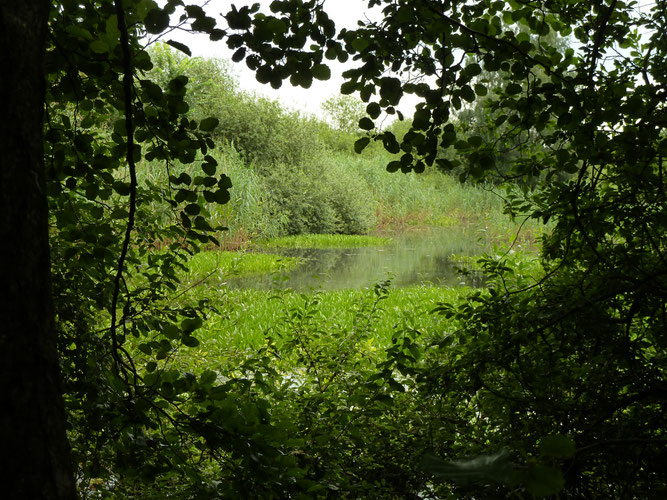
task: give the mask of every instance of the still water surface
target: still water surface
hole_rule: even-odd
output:
[[[393,287],[401,287],[429,283],[439,286],[481,286],[482,278],[475,274],[463,276],[458,273],[456,260],[451,255],[477,255],[485,250],[478,240],[479,235],[474,229],[458,228],[434,228],[429,230],[393,236],[393,242],[387,246],[343,249],[272,249],[271,253],[300,257],[301,263],[293,270],[276,274],[231,279],[227,284],[234,287],[268,289],[277,288],[290,288],[297,291],[327,290],[368,287],[382,280],[391,278]]]

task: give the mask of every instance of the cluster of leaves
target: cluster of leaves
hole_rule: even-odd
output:
[[[181,307],[171,302],[178,285],[177,273],[187,256],[204,244],[216,242],[211,224],[207,220],[207,203],[227,203],[231,181],[223,173],[216,176],[217,162],[209,153],[214,144],[209,133],[217,124],[217,119],[190,120],[186,115],[189,107],[185,99],[187,78],[179,75],[159,86],[144,75],[154,66],[140,40],[149,32],[162,31],[161,25],[153,26],[149,20],[157,18],[155,2],[60,2],[51,9],[45,71],[46,89],[45,159],[50,212],[53,292],[72,449],[81,485],[94,478],[154,475],[180,454],[177,444],[168,432],[151,439],[170,417],[160,402],[163,390],[142,373],[134,362],[128,339],[134,337],[142,339],[140,350],[161,360],[178,346],[197,343],[192,334],[208,312],[206,302]],[[136,171],[144,160],[163,165],[169,181],[165,186],[138,185]],[[167,221],[155,218],[150,206],[156,201],[171,207]],[[178,170],[185,164],[198,164],[199,174],[195,178]],[[150,460],[140,450],[149,448],[157,451]],[[168,245],[169,253],[154,253],[155,247]]]

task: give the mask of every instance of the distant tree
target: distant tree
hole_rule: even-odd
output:
[[[321,104],[322,109],[329,117],[333,125],[339,130],[350,133],[355,133],[360,131],[359,126],[359,120],[365,116],[365,108],[362,101],[355,97],[347,95],[334,95]]]

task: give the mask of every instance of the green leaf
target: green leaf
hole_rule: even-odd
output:
[[[196,203],[192,203],[185,206],[184,210],[187,214],[191,216],[198,215],[201,211],[201,207],[197,204]]]
[[[402,163],[399,161],[392,161],[386,166],[386,170],[389,172],[395,172],[402,168]]]
[[[216,191],[215,190],[214,196],[215,202],[219,204],[226,204],[230,199],[229,191],[226,189],[220,189]]]
[[[374,128],[375,126],[374,122],[369,118],[365,117],[359,120],[359,128],[363,129],[364,130],[370,130]]]
[[[206,369],[200,376],[200,383],[203,385],[212,385],[217,379],[217,374],[214,370]]]
[[[482,145],[483,141],[482,137],[478,135],[470,136],[467,140],[468,145],[473,148],[477,148]]]
[[[237,49],[232,56],[232,61],[237,63],[243,60],[245,56],[246,52],[246,48],[244,47],[240,47],[242,48]]]
[[[351,94],[357,90],[357,82],[347,81],[342,84],[340,90],[341,94],[346,95],[347,95]]]
[[[331,72],[328,66],[324,64],[317,64],[312,67],[312,71],[313,77],[319,80],[328,80],[331,76]]]
[[[199,126],[200,130],[204,131],[205,132],[210,132],[214,130],[218,125],[219,123],[219,119],[214,117],[209,117],[202,120],[201,121]]]
[[[401,150],[400,146],[394,134],[388,131],[387,131],[382,134],[383,145],[387,151],[393,154],[398,154]]]
[[[179,327],[173,324],[169,323],[169,324],[164,325],[162,329],[162,335],[167,338],[170,339],[174,339],[178,338],[181,334],[181,331]]]
[[[363,151],[370,142],[370,138],[368,137],[362,137],[355,142],[354,147],[355,152],[359,154]]]
[[[191,348],[196,347],[200,344],[200,341],[196,338],[192,336],[185,336],[181,339],[181,343],[186,346]]]
[[[542,498],[557,494],[564,488],[565,482],[561,472],[555,469],[540,464],[536,464],[529,468],[526,484],[528,492],[538,498]]]
[[[202,163],[202,169],[206,174],[210,176],[214,175],[216,171],[217,161],[211,157],[206,157],[211,159],[206,161],[207,162]]]
[[[374,119],[378,118],[381,113],[381,108],[379,104],[375,102],[372,102],[367,105],[366,110],[366,111],[372,119]]]
[[[165,11],[158,8],[150,10],[145,19],[145,26],[148,33],[155,34],[159,34],[166,30],[169,25],[169,14]]]
[[[352,40],[350,44],[353,49],[358,52],[362,51],[370,45],[370,41],[368,39],[360,37],[361,38],[356,38]]]
[[[202,326],[203,322],[201,318],[197,316],[193,318],[187,318],[182,321],[180,326],[182,330],[185,334],[189,334]]]
[[[128,196],[130,193],[130,184],[126,182],[119,181],[115,181],[117,182],[114,182],[112,187],[119,195],[124,196]]]
[[[393,105],[397,105],[401,98],[403,93],[401,82],[398,78],[390,77],[385,77],[380,80],[380,94],[381,98],[386,99],[389,103]]]
[[[169,40],[165,43],[173,47],[189,56],[192,56],[190,48],[186,45],[180,42],[172,40]]]
[[[567,436],[561,435],[554,435],[541,438],[539,442],[538,447],[540,454],[547,457],[566,458],[572,457],[575,453],[575,444],[573,439]]]
[[[464,85],[460,90],[461,97],[466,101],[470,103],[474,102],[476,98],[476,94],[475,93],[471,87],[467,85]]]
[[[478,83],[479,84],[475,84],[474,89],[476,94],[481,97],[485,96],[488,94],[488,90],[486,86],[482,84]]]
[[[109,51],[109,48],[106,42],[100,39],[91,42],[90,47],[91,50],[96,53],[105,53]]]
[[[515,95],[521,93],[522,91],[522,86],[516,83],[510,83],[506,88],[507,93],[511,95]]]

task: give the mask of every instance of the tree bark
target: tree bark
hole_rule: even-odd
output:
[[[46,0],[1,0],[0,5],[0,195],[0,280],[6,298],[0,301],[0,425],[1,470],[0,497],[8,499],[72,499],[76,498],[69,447],[66,436],[66,422],[60,386],[60,378],[51,298],[47,203],[44,176],[43,137],[44,82],[43,65],[50,2]]]

